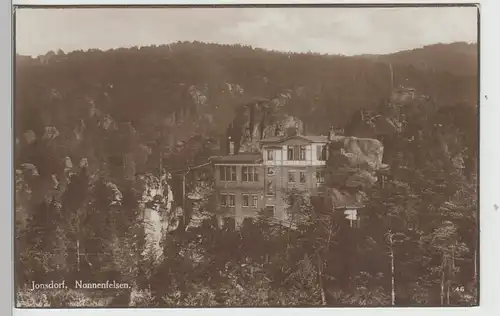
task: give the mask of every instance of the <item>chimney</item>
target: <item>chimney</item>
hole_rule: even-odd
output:
[[[295,124],[295,135],[301,135],[300,125],[297,121]]]
[[[335,127],[332,125],[330,128],[328,135],[328,140],[331,141],[335,135]]]
[[[234,148],[235,150],[234,142],[231,140],[229,140],[229,155],[234,155]]]

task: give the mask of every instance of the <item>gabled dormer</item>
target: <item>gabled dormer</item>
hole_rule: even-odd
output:
[[[326,147],[328,140],[327,136],[294,135],[292,136],[278,136],[266,138],[260,141],[262,149],[262,158],[265,165],[304,165],[302,166],[312,165],[316,166],[325,165],[327,152]]]

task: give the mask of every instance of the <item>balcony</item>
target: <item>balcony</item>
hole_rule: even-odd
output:
[[[264,165],[267,166],[324,166],[326,165],[326,161],[313,160],[280,160],[282,161],[274,160],[267,160],[269,161],[264,161]]]

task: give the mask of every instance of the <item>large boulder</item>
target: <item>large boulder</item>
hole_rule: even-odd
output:
[[[382,163],[384,146],[379,140],[368,138],[361,138],[349,136],[331,136],[329,145],[330,157],[335,160],[343,162],[347,165],[364,169],[373,170],[373,171],[387,167]]]
[[[381,142],[375,139],[367,138],[361,138],[349,136],[341,136],[331,135],[329,146],[329,158],[327,162],[327,166],[329,171],[328,175],[326,195],[328,205],[337,208],[347,209],[351,208],[355,209],[363,207],[365,196],[364,192],[376,183],[378,179],[376,175],[377,171],[384,170],[389,167],[382,162],[384,148]]]

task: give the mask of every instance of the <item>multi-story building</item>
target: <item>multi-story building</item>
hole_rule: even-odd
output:
[[[319,136],[294,135],[272,137],[261,140],[260,145],[261,150],[257,153],[243,153],[211,158],[215,169],[216,204],[221,218],[234,219],[236,227],[241,225],[244,219],[257,217],[261,211],[279,221],[286,222],[289,218],[287,212],[288,207],[286,200],[287,192],[294,189],[308,192],[313,195],[318,193],[324,181],[324,168],[326,163],[328,150],[327,151],[328,136]],[[230,151],[235,147],[230,145]]]

